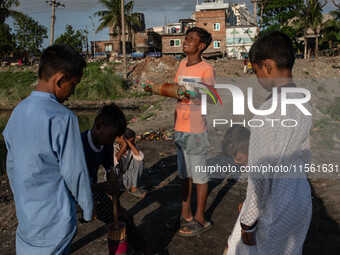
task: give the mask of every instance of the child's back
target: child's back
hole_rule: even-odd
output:
[[[310,153],[309,134],[312,123],[312,116],[304,113],[294,105],[288,104],[286,113],[281,112],[281,94],[286,87],[297,87],[293,82],[292,71],[295,59],[294,49],[290,38],[282,32],[272,31],[260,37],[253,45],[249,53],[251,63],[259,81],[263,88],[273,94],[259,107],[259,111],[270,109],[273,104],[275,93],[274,88],[278,91],[277,109],[272,113],[267,115],[255,115],[254,120],[265,124],[260,127],[251,127],[248,164],[251,169],[258,169],[251,173],[248,182],[247,195],[240,214],[240,223],[235,231],[241,231],[242,240],[245,245],[239,245],[230,239],[228,254],[248,254],[250,249],[247,245],[255,245],[256,254],[267,255],[275,254],[290,255],[297,255],[302,254],[303,245],[310,223],[312,211],[311,194],[310,187],[304,172],[300,172],[300,167],[310,164]],[[286,93],[288,99],[297,101],[302,98],[302,94],[296,93]],[[311,107],[308,103],[304,103],[305,110],[311,112]]]
[[[79,130],[77,117],[69,110],[59,103],[68,98],[81,77],[84,63],[80,55],[68,46],[54,45],[44,51],[39,69],[53,66],[45,62],[51,52],[64,53],[66,58],[73,56],[79,65],[76,73],[66,77],[68,70],[56,71],[51,71],[45,80],[46,72],[39,73],[39,80],[37,91],[33,91],[30,96],[20,103],[14,110],[3,133],[8,151],[7,156],[7,171],[10,183],[14,196],[18,221],[18,226],[16,240],[16,254],[62,254],[67,253],[72,240],[76,232],[76,215],[75,200],[83,208],[83,215],[86,220],[91,220],[93,204],[91,190]]]
[[[57,102],[55,96],[47,93],[34,91],[31,95],[18,105],[13,112],[4,133],[9,152],[11,156],[10,162],[14,162],[14,165],[8,167],[8,174],[15,197],[16,204],[20,226],[19,230],[21,234],[28,237],[33,234],[37,237],[42,237],[46,235],[52,237],[56,237],[60,229],[70,230],[74,230],[74,223],[70,221],[75,213],[75,209],[69,198],[70,194],[62,180],[63,176],[72,183],[72,174],[75,165],[86,169],[85,161],[78,161],[79,157],[73,157],[74,153],[74,148],[81,146],[81,140],[76,138],[80,136],[72,136],[76,139],[67,139],[65,142],[65,134],[79,130],[76,116],[66,108]],[[63,161],[59,162],[58,157],[61,153],[63,156]],[[40,223],[42,218],[44,219],[43,224],[49,228],[44,228]],[[69,165],[67,158],[72,159],[73,164]],[[27,196],[16,196],[16,193],[23,193]],[[58,210],[62,208],[63,214]],[[63,171],[58,171],[60,166]],[[40,231],[44,229],[49,231]]]

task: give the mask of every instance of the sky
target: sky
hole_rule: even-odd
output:
[[[190,18],[195,9],[195,7],[197,0],[134,0],[134,12],[140,12],[144,13],[146,25],[146,29],[155,26],[163,26],[166,22],[171,23],[178,22],[179,19]],[[75,30],[88,28],[89,34],[89,41],[93,40],[92,25],[91,20],[88,16],[92,16],[95,22],[95,27],[97,28],[99,24],[99,17],[93,15],[94,13],[100,10],[106,10],[97,0],[56,0],[65,5],[64,9],[58,8],[56,11],[56,18],[54,31],[54,39],[58,38],[65,30],[66,25],[71,25]],[[28,15],[33,18],[48,29],[48,37],[50,36],[51,18],[51,12],[52,8],[46,2],[46,0],[20,0],[20,6],[13,9]],[[109,40],[108,28],[96,33],[95,38],[96,41],[103,40]],[[234,0],[232,1],[224,0],[224,2],[235,3],[246,3],[249,11],[253,12],[253,4],[250,3],[250,0]],[[324,8],[325,13],[335,9],[334,5],[330,1]],[[47,47],[49,44],[49,38],[43,42],[43,47]],[[6,22],[13,28],[13,21],[9,18]],[[199,4],[205,0],[198,0]],[[129,0],[125,0],[126,4]]]

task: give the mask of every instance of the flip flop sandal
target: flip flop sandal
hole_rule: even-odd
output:
[[[144,195],[142,195],[146,192],[148,191],[145,190],[140,188],[136,188],[138,189],[134,192],[133,193],[130,189],[128,192],[130,194],[139,198],[143,198],[146,196],[147,192],[144,197]]]
[[[178,229],[180,226],[181,228],[183,227],[190,223],[192,220],[191,221],[187,221],[185,218],[178,214],[171,218],[166,224],[166,228],[169,229]]]
[[[190,231],[192,232],[190,233],[183,233],[179,231],[179,235],[185,237],[191,237],[199,235],[211,229],[212,227],[212,226],[211,222],[207,221],[206,225],[204,226],[195,220],[192,220],[190,223],[183,227],[182,226],[180,230],[184,230],[185,227]]]

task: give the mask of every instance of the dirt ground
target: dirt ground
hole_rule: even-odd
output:
[[[184,238],[179,236],[176,231],[170,231],[165,228],[165,222],[180,210],[180,181],[177,176],[176,169],[176,154],[173,140],[164,141],[152,140],[139,143],[146,157],[146,167],[141,184],[151,193],[146,199],[138,199],[125,192],[120,199],[123,206],[128,209],[130,213],[134,215],[135,222],[153,251],[159,254],[181,254],[185,255],[204,254],[222,254],[226,242],[226,238],[231,232],[238,215],[238,206],[245,198],[247,181],[241,178],[237,181],[230,179],[210,181],[207,204],[206,215],[213,223],[213,230],[194,238]],[[309,255],[337,255],[340,247],[340,178],[331,178],[327,179],[310,179],[313,190],[313,217],[305,244],[304,254]],[[107,241],[107,226],[98,220],[87,224],[78,223],[78,233],[71,247],[72,254],[108,254]],[[3,189],[7,183],[5,178],[1,178],[1,187],[0,222],[1,222],[0,237],[2,254],[15,254],[15,238],[16,220],[14,212],[14,205],[11,195],[6,193]],[[130,250],[130,254],[138,254]],[[194,191],[194,201],[196,196]]]
[[[191,238],[180,237],[175,230],[171,231],[165,228],[165,222],[180,211],[180,182],[176,173],[176,153],[173,139],[173,113],[176,100],[154,96],[137,99],[121,99],[114,101],[124,109],[132,110],[136,113],[130,119],[130,127],[135,130],[142,141],[138,143],[145,155],[145,168],[142,179],[142,185],[151,193],[144,199],[138,199],[125,192],[120,198],[121,203],[134,216],[135,222],[153,251],[158,254],[185,255],[222,254],[227,241],[226,237],[230,234],[238,215],[238,206],[245,198],[247,182],[245,179],[233,180],[235,179],[212,180],[209,185],[209,192],[205,216],[213,222],[213,229],[197,237]],[[318,124],[321,122],[326,125],[314,125],[311,135],[312,155],[312,162],[316,164],[330,163],[340,165],[340,121],[332,120],[322,109],[334,102],[335,98],[340,96],[339,75],[340,58],[334,58],[311,60],[298,60],[295,66],[294,73],[303,87],[311,91],[314,123]],[[324,178],[309,178],[313,193],[313,216],[304,248],[304,255],[331,255],[339,254],[340,246],[340,181],[339,174],[334,174]],[[3,175],[0,179],[0,244],[1,254],[15,254],[15,232],[17,223],[15,215],[15,206],[7,178]],[[107,226],[98,220],[87,224],[78,223],[78,233],[72,244],[71,254],[108,254],[107,241]],[[159,82],[172,81],[179,62],[174,59],[166,60],[168,56],[155,60],[143,60],[143,63],[130,63],[130,77],[135,82],[131,90],[141,90],[140,81],[147,79]],[[246,84],[240,86],[244,92],[248,86],[254,87],[254,105],[259,105],[267,95],[257,83],[254,75],[244,75],[241,61],[208,60],[214,66],[218,83],[228,82],[231,78],[236,83],[244,83],[246,77]],[[219,147],[218,138],[225,132],[226,127],[217,130],[217,136],[211,135],[213,145],[210,156],[217,152]],[[236,117],[230,113],[232,108],[232,100],[226,100],[224,106],[220,111],[225,112],[225,119]],[[93,110],[108,102],[92,102]],[[164,134],[149,140],[143,138],[158,133]],[[247,111],[245,119],[250,119],[253,115]],[[216,111],[217,107],[209,106],[210,112]],[[71,108],[77,108],[77,104],[70,102]],[[128,254],[139,254],[130,250]],[[194,192],[193,202],[197,196]],[[210,122],[212,117],[207,117]]]

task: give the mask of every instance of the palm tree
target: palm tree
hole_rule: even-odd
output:
[[[332,15],[333,15],[333,16],[335,20],[339,20],[340,22],[340,3],[337,10],[334,10],[329,13]]]
[[[100,24],[98,28],[97,27],[97,32],[107,27],[110,27],[110,32],[113,33],[117,32],[118,40],[121,41],[122,37],[121,38],[122,33],[121,14],[121,0],[98,0],[108,10],[99,11],[94,14],[100,17]],[[134,2],[135,1],[131,1],[124,5],[125,29],[127,29],[129,36],[133,30],[135,32],[135,26],[141,26],[141,24],[137,17],[138,13],[132,13]]]
[[[19,6],[20,4],[21,3],[17,0],[0,0],[0,24],[3,24],[8,17],[18,13],[18,12],[9,9],[14,6]]]
[[[303,35],[304,47],[304,57],[306,60],[307,56],[308,45],[307,40],[307,32],[309,27],[310,21],[309,22],[310,16],[310,4],[308,0],[306,2],[306,4],[301,4],[299,11],[297,14],[296,18],[293,22],[294,25],[296,30]]]
[[[319,31],[322,24],[323,19],[322,8],[327,4],[327,0],[322,6],[321,3],[317,0],[309,0],[310,3],[309,4],[310,8],[309,13],[309,29],[310,27],[313,31],[315,36],[315,56],[319,55],[318,54],[319,44]]]
[[[322,28],[321,32],[323,36],[320,42],[321,45],[327,45],[328,48],[332,48],[334,44],[335,45],[340,44],[340,4],[338,9],[330,12],[331,15],[333,15],[334,19],[330,19],[326,21],[326,22],[322,24]]]
[[[340,44],[340,21],[329,19],[322,25],[322,29],[321,32],[323,36],[321,40],[320,41],[320,45],[324,46],[323,47],[331,49],[333,46],[334,45]]]
[[[332,0],[333,4],[337,7],[340,8],[340,3],[336,4],[335,1],[336,0]],[[340,12],[340,9],[339,10]]]

